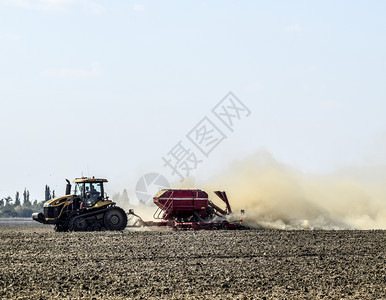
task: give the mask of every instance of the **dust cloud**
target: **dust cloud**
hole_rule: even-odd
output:
[[[386,168],[367,168],[353,167],[340,170],[328,175],[315,175],[303,173],[289,166],[282,164],[276,160],[268,152],[260,151],[244,160],[233,163],[226,171],[215,177],[202,187],[205,191],[225,190],[237,217],[237,211],[244,209],[246,214],[242,216],[244,223],[252,227],[276,228],[281,229],[386,229]],[[215,200],[216,196],[214,194],[210,197]]]

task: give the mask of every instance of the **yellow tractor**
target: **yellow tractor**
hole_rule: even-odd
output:
[[[104,190],[104,183],[108,181],[105,179],[90,178],[82,177],[74,180],[75,186],[73,195],[71,192],[71,183],[66,179],[67,183],[65,196],[58,197],[45,202],[42,212],[33,214],[32,217],[35,221],[45,224],[51,224],[55,225],[55,231],[61,232],[66,231],[101,231],[110,230],[117,231],[124,230],[127,224],[127,215],[123,209],[115,205],[116,203],[109,199]]]

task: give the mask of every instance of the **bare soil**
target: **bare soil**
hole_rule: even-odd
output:
[[[330,298],[337,299],[386,299],[386,293],[386,231],[289,231],[267,230],[231,231],[194,231],[176,232],[168,230],[158,231],[92,232],[55,233],[52,227],[18,220],[18,222],[0,222],[0,298],[39,299],[65,298],[114,299],[136,298],[141,299],[158,298],[260,299],[280,298],[301,299]]]

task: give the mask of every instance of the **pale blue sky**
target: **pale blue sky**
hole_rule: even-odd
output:
[[[327,172],[348,164],[386,164],[386,117],[386,1],[178,1],[0,0],[0,94],[1,104],[0,135],[0,166],[1,170],[0,199],[28,187],[32,198],[43,198],[45,184],[50,184],[60,195],[64,189],[64,178],[74,178],[82,174],[108,177],[111,191],[134,188],[139,177],[149,171],[161,172],[168,176],[169,169],[163,168],[161,158],[180,140],[186,141],[185,136],[230,90],[252,110],[251,116],[240,121],[235,130],[202,164],[194,174],[200,181],[219,172],[228,164],[262,148],[271,152],[278,160],[307,172]]]

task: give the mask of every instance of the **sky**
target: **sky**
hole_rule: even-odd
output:
[[[109,179],[109,193],[134,189],[142,176],[148,173],[162,174],[172,185],[180,179],[165,162],[176,157],[178,144],[194,165],[189,172],[199,183],[222,171],[233,162],[263,149],[280,161],[307,173],[327,173],[349,165],[386,165],[386,20],[386,1],[238,1],[234,0],[200,1],[160,1],[140,0],[130,1],[58,0],[0,0],[0,168],[1,172],[0,199],[28,188],[32,199],[44,200],[44,185],[49,184],[58,196],[64,193],[66,177],[95,176]],[[193,143],[200,129],[213,130],[198,142],[206,144],[207,155]],[[231,129],[212,111],[216,107],[225,108],[232,123]],[[235,104],[240,110],[232,110],[229,103]],[[178,165],[185,179],[184,165]]]

